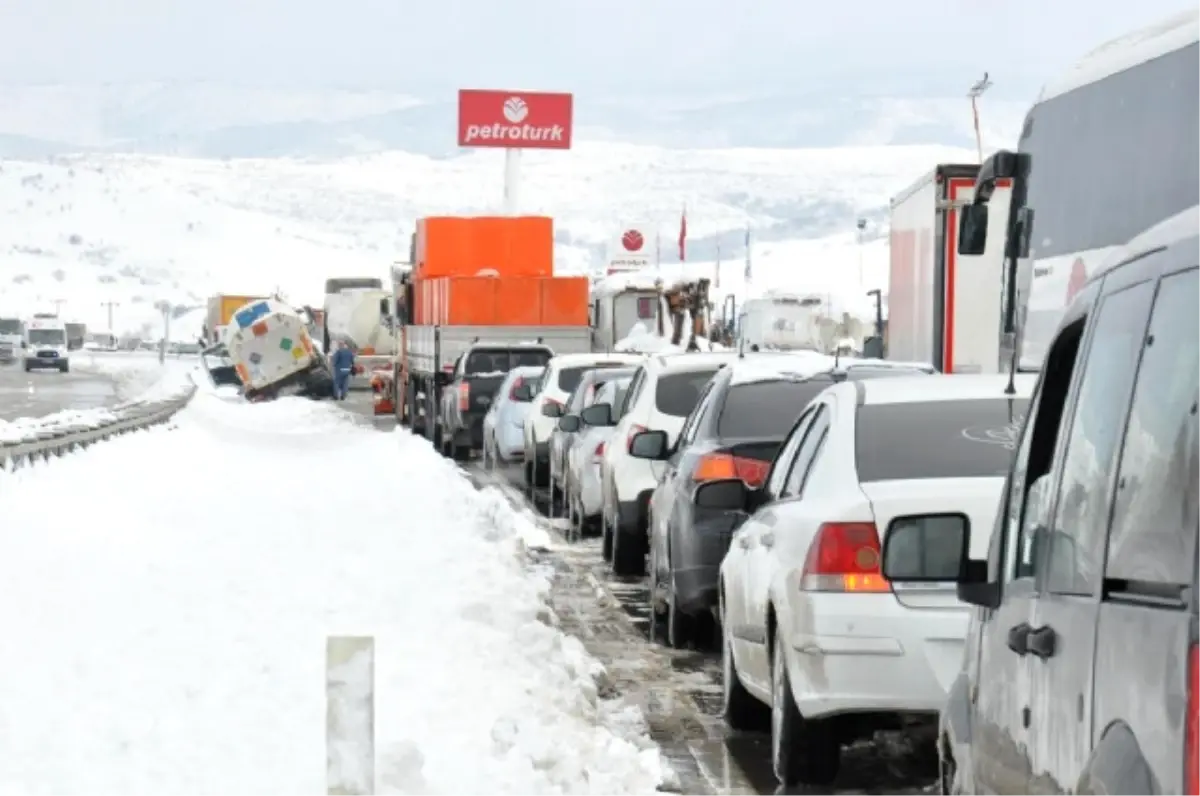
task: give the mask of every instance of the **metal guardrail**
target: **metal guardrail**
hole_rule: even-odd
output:
[[[197,389],[192,385],[184,392],[174,396],[148,401],[138,400],[121,404],[111,409],[105,418],[93,420],[82,419],[48,423],[29,427],[21,437],[0,440],[0,472],[8,471],[38,460],[47,461],[112,437],[143,429],[166,422],[188,403]]]

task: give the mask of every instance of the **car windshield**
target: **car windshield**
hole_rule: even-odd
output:
[[[888,403],[859,407],[856,424],[856,454],[858,474],[861,482],[947,478],[1002,477],[1006,475],[1029,404],[1027,399],[990,399]]]
[[[827,378],[813,381],[801,381],[785,380],[756,382],[731,386],[721,410],[717,425],[717,435],[722,438],[783,438],[808,403],[831,383]]]
[[[715,366],[710,369],[688,372],[666,374],[659,377],[655,389],[655,405],[659,412],[677,417],[684,418],[688,416],[698,401],[700,392],[720,367]]]
[[[569,394],[575,391],[581,382],[585,373],[589,371],[615,368],[628,367],[627,363],[609,362],[599,362],[576,367],[565,367],[558,371],[557,383],[558,389]]]
[[[63,345],[66,341],[65,331],[60,329],[32,329],[28,331],[28,339],[31,345]]]
[[[505,375],[514,367],[529,366],[543,366],[553,357],[549,349],[525,349],[519,350],[475,348],[467,356],[464,371],[466,376]]]

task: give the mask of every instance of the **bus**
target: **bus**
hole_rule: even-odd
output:
[[[1110,252],[1152,226],[1200,203],[1200,12],[1193,10],[1101,46],[1085,57],[1060,78],[1046,85],[1024,122],[1018,148],[1031,156],[1027,205],[1033,212],[1029,258],[1020,262],[1017,273],[1018,365],[1021,370],[1039,370],[1066,306]],[[1007,269],[1002,296],[1009,296]]]

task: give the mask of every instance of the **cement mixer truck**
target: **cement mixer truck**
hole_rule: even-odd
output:
[[[363,387],[368,384],[371,372],[376,369],[391,369],[397,349],[394,332],[395,314],[393,305],[394,295],[390,286],[385,290],[382,279],[367,277],[352,278],[332,278],[326,280],[324,303],[324,348],[329,353],[338,340],[347,343],[356,353],[356,372],[350,387]]]

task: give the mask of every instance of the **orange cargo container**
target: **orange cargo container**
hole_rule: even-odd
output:
[[[497,275],[506,276],[512,275],[510,268],[510,251],[511,239],[514,226],[511,218],[485,216],[470,218],[471,243],[474,259],[468,272],[463,273],[467,276],[479,275],[483,271],[494,271]]]
[[[485,326],[496,325],[497,309],[496,299],[497,285],[501,280],[493,277],[445,277],[439,280],[443,284],[444,304],[442,315],[442,323],[452,326]]]
[[[585,277],[553,277],[541,280],[541,324],[547,326],[585,326],[589,324],[589,279]]]
[[[441,277],[476,272],[472,265],[474,260],[472,219],[463,217],[428,217],[417,220],[417,229],[415,277],[420,279]]]
[[[541,326],[542,304],[541,278],[531,278],[509,277],[497,280],[496,303],[496,324],[508,326]]]
[[[552,218],[543,216],[523,216],[509,219],[512,225],[510,252],[509,274],[515,276],[553,277],[553,260],[554,234]]]

